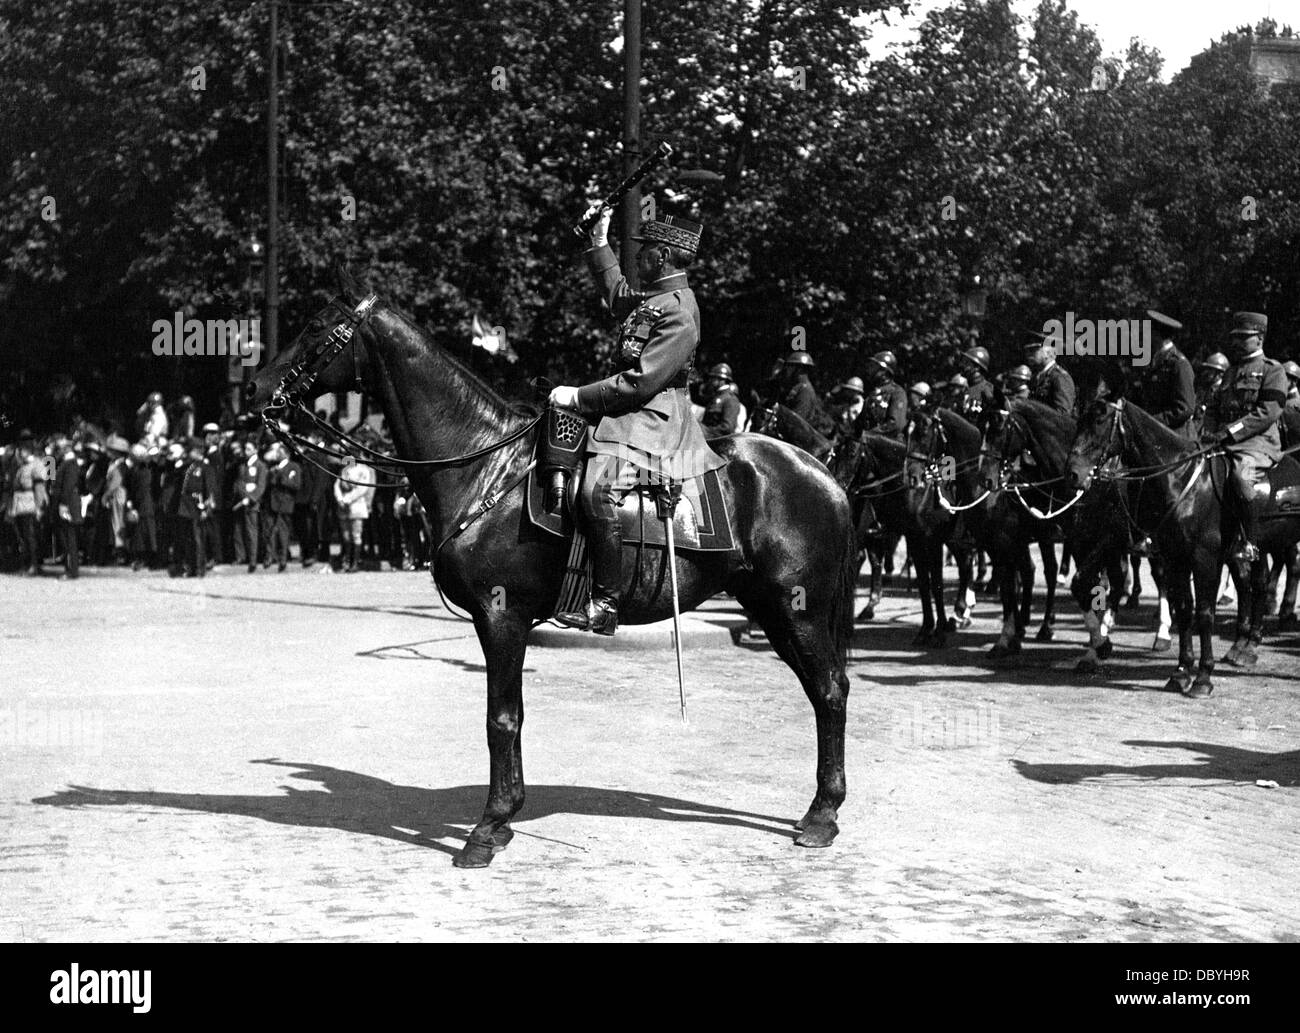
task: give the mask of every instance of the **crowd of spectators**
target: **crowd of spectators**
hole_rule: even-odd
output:
[[[202,577],[216,566],[232,564],[251,572],[270,569],[285,571],[290,563],[325,571],[351,572],[360,569],[418,570],[428,565],[431,529],[418,498],[405,481],[349,455],[342,459],[309,450],[301,463],[258,424],[244,424],[227,414],[222,423],[196,424],[193,401],[185,396],[169,409],[156,392],[140,407],[130,428],[78,420],[67,430],[38,438],[26,429],[0,450],[0,571],[31,576],[60,563],[64,580],[78,577],[83,566],[167,570],[172,576]],[[393,454],[384,434],[363,424],[349,433],[378,454]],[[320,434],[308,433],[308,439],[323,445]]]

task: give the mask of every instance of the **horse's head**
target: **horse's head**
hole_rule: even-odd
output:
[[[847,439],[840,442],[833,451],[828,462],[828,470],[841,487],[849,491],[855,479],[859,478],[859,470],[864,464],[864,448],[860,439]]]
[[[244,391],[248,411],[257,412],[270,405],[287,405],[299,400],[306,403],[324,393],[345,390],[353,385],[369,366],[368,346],[361,329],[369,318],[377,302],[376,295],[367,295],[345,269],[337,267],[339,294],[313,316],[305,327],[287,347],[281,349],[272,363],[255,374]]]
[[[1023,422],[1010,408],[991,407],[985,411],[985,424],[984,443],[981,449],[978,480],[980,487],[991,491],[1001,489],[1010,478],[1010,474],[1017,464],[1027,442],[1027,438]]]
[[[1066,475],[1067,481],[1082,489],[1087,489],[1101,466],[1106,462],[1121,455],[1126,445],[1125,414],[1125,402],[1122,398],[1114,402],[1099,398],[1088,406],[1080,420],[1078,430],[1068,458]]]

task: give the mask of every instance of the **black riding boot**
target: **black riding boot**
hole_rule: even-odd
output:
[[[622,579],[623,554],[620,522],[616,520],[593,520],[588,523],[588,546],[592,561],[592,578],[591,599],[585,612],[564,612],[556,614],[555,620],[568,626],[612,636],[618,625],[617,598]]]
[[[1259,517],[1256,505],[1250,502],[1241,501],[1239,505],[1239,513],[1241,520],[1242,538],[1237,549],[1233,553],[1233,558],[1244,564],[1251,564],[1259,558],[1259,552],[1257,544],[1259,537]]]

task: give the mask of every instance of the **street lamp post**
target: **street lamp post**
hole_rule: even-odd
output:
[[[640,162],[640,89],[641,67],[641,0],[624,0],[624,104],[623,135],[624,175],[630,175]],[[638,287],[636,263],[636,246],[632,238],[638,231],[641,205],[641,190],[637,185],[626,194],[623,200],[621,214],[620,262],[625,276],[632,287]]]

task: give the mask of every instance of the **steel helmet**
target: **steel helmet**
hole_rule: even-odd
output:
[[[1289,380],[1296,381],[1300,381],[1300,365],[1293,361],[1289,360],[1282,365]]]
[[[709,379],[719,379],[727,382],[734,383],[734,380],[732,368],[726,363],[718,363],[711,367],[708,373]]]
[[[986,374],[989,369],[990,356],[987,350],[981,346],[973,346],[962,352],[962,357],[981,368]]]
[[[969,385],[968,379],[960,373],[954,373],[947,382],[947,386],[954,389],[966,389]]]
[[[869,361],[876,364],[890,374],[891,377],[896,376],[897,372],[897,359],[892,351],[885,350],[872,355]]]
[[[1223,353],[1215,352],[1203,360],[1198,363],[1198,368],[1207,369],[1213,369],[1223,373],[1229,369],[1229,361]]]
[[[810,353],[804,350],[795,350],[785,357],[784,362],[786,366],[794,366],[798,365],[810,367],[815,367],[815,362]]]
[[[865,390],[863,382],[861,378],[857,376],[852,376],[845,381],[837,385],[837,391],[844,392],[855,393],[861,396],[865,396]]]
[[[1032,374],[1027,365],[1019,364],[1006,372],[1005,379],[1008,384],[1013,383],[1019,383],[1028,384],[1032,378]]]
[[[931,394],[931,388],[929,384],[923,381],[918,381],[909,388],[909,394],[923,399],[928,398]]]

